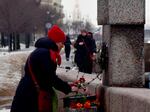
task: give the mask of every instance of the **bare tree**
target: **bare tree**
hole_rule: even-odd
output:
[[[39,19],[38,20],[39,15],[38,13],[39,9],[35,2],[35,0],[0,0],[0,25],[1,23],[0,31],[7,32],[29,32],[33,31],[33,29],[35,25]]]
[[[92,32],[94,28],[94,26],[88,21],[86,21],[85,24],[85,29],[88,31]]]
[[[72,24],[72,28],[75,32],[77,35],[79,33],[81,29],[84,29],[84,22],[82,21],[73,21]]]
[[[0,0],[0,32],[4,32],[8,34],[9,36],[9,49],[11,52],[12,48],[12,41],[19,41],[19,38],[18,33],[29,33],[33,32],[36,24],[40,21],[39,17],[40,15],[39,13],[40,9],[36,3],[36,1],[34,0]],[[13,47],[19,48],[21,47],[16,46],[15,43],[14,43]]]
[[[63,18],[63,14],[61,12],[57,12],[56,9],[50,6],[41,6],[40,3],[41,0],[0,0],[0,32],[4,32],[8,34],[6,35],[9,35],[9,48],[10,52],[12,50],[12,41],[19,41],[19,33],[25,33],[25,35],[30,35],[32,34],[30,33],[35,33],[35,29],[42,32],[45,30],[45,25],[48,21],[49,22],[52,24],[60,24],[62,23],[58,21],[62,18]],[[19,48],[19,46],[17,47],[15,47],[19,44],[15,45],[17,42],[15,43],[13,43],[14,44],[13,47]],[[26,40],[26,42],[31,42],[28,40]],[[28,36],[27,37],[26,39],[29,39]],[[49,13],[46,12],[50,11],[49,12]]]
[[[53,24],[51,25],[56,24],[60,26],[62,25],[62,19],[64,16],[64,15],[61,11],[57,11],[55,7],[52,6],[51,8],[48,4],[47,6],[42,6],[41,9],[42,12],[40,13],[43,15],[39,16],[42,18],[40,18],[41,24],[44,28],[46,23],[50,23]]]
[[[94,28],[93,24],[88,21],[84,22],[85,21],[73,21],[72,24],[72,28],[75,32],[76,34],[80,32],[81,29],[86,29],[84,30],[91,31],[92,32]]]

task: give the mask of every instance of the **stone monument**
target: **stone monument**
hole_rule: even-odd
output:
[[[107,86],[124,87],[142,87],[144,84],[144,51],[144,35],[145,13],[145,0],[98,0],[98,23],[99,25],[103,25],[103,42],[105,42],[108,48],[108,65],[103,76],[103,84]]]

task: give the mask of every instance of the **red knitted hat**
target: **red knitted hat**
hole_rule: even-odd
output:
[[[48,34],[48,38],[49,38],[55,42],[55,43],[60,42],[65,42],[66,38],[65,34],[64,33],[57,25],[53,25],[52,28],[49,29]]]

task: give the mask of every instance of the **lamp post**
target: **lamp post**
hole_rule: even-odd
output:
[[[47,37],[47,33],[49,29],[50,29],[52,25],[49,21],[50,11],[46,11],[47,16],[47,20],[45,24],[45,34]]]

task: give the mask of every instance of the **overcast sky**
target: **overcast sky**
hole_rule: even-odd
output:
[[[86,16],[90,16],[89,17],[94,24],[96,25],[97,23],[97,18],[96,20],[97,16],[97,0],[78,0],[79,2],[81,13],[82,15],[86,17]],[[74,6],[75,3],[73,2],[77,0],[62,0],[62,4],[64,5],[64,9],[65,13],[72,13]],[[147,23],[150,27],[150,0],[146,0],[146,7],[145,12],[146,10],[146,17],[145,15],[146,19],[146,25]]]
[[[149,24],[150,26],[150,0],[146,0],[146,24]]]
[[[95,24],[97,24],[97,18],[96,20],[97,16],[97,0],[78,0],[79,1],[79,5],[81,5],[79,7],[81,11],[81,14],[84,16],[82,17],[86,17],[89,16],[90,20]],[[62,4],[64,5],[64,12],[67,13],[72,13],[74,9],[75,2],[73,1],[78,1],[76,0],[62,0]]]

